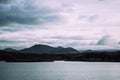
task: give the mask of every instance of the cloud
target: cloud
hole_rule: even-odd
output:
[[[0,40],[0,49],[9,48],[9,47],[12,48],[17,49],[21,49],[32,46],[39,43],[38,42],[38,41],[26,39],[22,39],[12,38],[7,38],[5,39],[6,38]]]
[[[86,38],[79,36],[54,36],[50,38],[58,39],[71,40],[84,40]]]
[[[19,24],[30,25],[41,24],[54,21],[55,20],[57,20],[57,17],[56,16],[51,14],[53,12],[48,8],[43,7],[39,8],[31,4],[29,4],[29,1],[27,4],[27,0],[23,1],[24,0],[19,1],[15,0],[16,1],[11,1],[11,3],[6,4],[0,4],[0,11],[1,9],[0,13],[1,17],[0,18],[0,26],[6,26],[12,24]],[[8,1],[8,0],[1,0],[1,3],[9,2]],[[33,2],[32,0],[31,2]]]
[[[93,15],[82,15],[84,16],[80,15],[79,18],[79,22],[82,22],[87,23],[85,22],[91,23],[100,22],[101,20],[100,16],[95,14],[91,14]]]
[[[0,3],[4,3],[5,4],[10,2],[10,0],[0,0]]]
[[[100,1],[106,1],[104,0],[97,0]]]
[[[109,35],[105,36],[104,36],[98,41],[97,45],[114,45],[118,44],[118,41],[111,36]]]
[[[76,40],[80,41],[85,40],[96,40],[96,38],[92,37],[87,37],[80,35],[72,35],[68,36],[64,35],[59,35],[57,36],[51,36],[50,38],[61,40]]]
[[[11,47],[17,49],[21,49],[23,46],[20,44],[24,43],[24,41],[18,40],[11,39],[13,40],[9,39],[1,39],[0,42],[0,49],[3,49],[7,47]],[[25,46],[27,45],[23,45]],[[16,44],[17,44],[17,45],[16,46]]]
[[[16,47],[20,46],[24,48],[25,47],[24,45],[28,46],[33,45],[37,43],[38,44],[48,44],[52,45],[71,46],[77,47],[79,48],[84,46],[84,45],[89,48],[91,47],[95,48],[97,46],[102,46],[115,44],[116,42],[115,40],[110,38],[111,37],[105,37],[104,35],[108,35],[106,34],[112,35],[118,40],[120,40],[120,37],[118,37],[120,33],[120,18],[119,20],[120,14],[120,8],[119,10],[120,4],[119,6],[120,2],[119,0],[111,1],[113,0],[98,0],[55,0],[28,0],[0,0],[0,38],[1,42],[0,45],[5,45],[2,47],[7,47],[7,45]],[[99,38],[102,36],[104,37],[99,40]],[[13,43],[12,45],[10,44]]]

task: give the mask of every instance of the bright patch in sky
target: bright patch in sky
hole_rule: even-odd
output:
[[[9,47],[17,49],[21,49],[27,47],[29,47],[35,44],[46,44],[52,46],[57,46],[72,47],[80,50],[82,49],[86,50],[87,49],[120,49],[120,36],[119,38],[120,32],[120,5],[120,0],[0,0],[0,49],[6,48]]]

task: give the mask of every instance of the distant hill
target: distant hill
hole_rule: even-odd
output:
[[[92,51],[91,53],[91,51],[80,53],[82,54],[77,53],[79,54],[74,53],[68,54],[70,53],[66,54],[65,52],[65,54],[61,54],[49,53],[49,55],[46,51],[47,54],[40,54],[28,53],[30,54],[24,53],[14,52],[4,51],[0,50],[0,61],[11,62],[52,62],[57,60],[58,62],[58,60],[65,61],[81,61],[96,62],[120,62],[120,51],[112,52],[102,52]],[[66,52],[66,49],[64,48],[62,49],[62,47],[58,47],[57,51],[58,50],[60,49],[61,52],[63,50],[63,52],[62,53],[65,51],[63,49],[65,49]],[[68,50],[69,52],[69,48],[71,50],[69,47]]]
[[[39,44],[40,45],[35,45],[29,48],[26,48],[19,51],[19,52],[24,53],[31,53],[44,54],[61,54],[74,53],[78,53],[78,51],[70,47],[66,48],[60,47],[52,47],[47,45],[43,45]]]
[[[52,62],[57,60],[72,61],[82,61],[97,62],[120,62],[120,50],[116,51],[95,51],[89,50],[81,52],[79,52],[76,50],[70,47],[66,48],[62,47],[53,47],[46,45],[42,45],[38,44],[40,45],[35,45],[29,48],[24,49],[16,51],[16,50],[9,48],[2,50],[0,50],[0,61],[13,62],[49,62],[53,61]]]
[[[6,48],[2,50],[4,51],[15,52],[17,52],[17,50],[10,48]]]

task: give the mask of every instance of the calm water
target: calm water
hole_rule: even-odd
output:
[[[96,62],[49,62],[33,63],[8,63],[0,62],[0,80],[120,80],[120,63],[110,63],[104,62],[106,63]]]

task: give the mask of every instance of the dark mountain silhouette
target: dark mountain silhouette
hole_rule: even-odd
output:
[[[24,53],[31,53],[44,54],[64,54],[67,53],[65,54],[70,53],[78,53],[78,51],[70,47],[66,48],[60,47],[55,48],[57,47],[52,47],[47,45],[43,45],[39,44],[40,45],[35,45],[29,48],[26,48],[19,51],[19,52]]]
[[[2,50],[12,52],[17,52],[17,50],[10,48],[6,48]]]
[[[71,61],[83,61],[98,62],[120,62],[120,50],[112,51],[114,50],[106,51],[99,51],[89,50],[81,52],[79,52],[76,50],[70,47],[66,48],[60,46],[58,47],[52,47],[47,45],[43,45],[39,44],[40,45],[35,45],[29,48],[27,48],[20,50],[16,50],[9,48],[3,49],[5,50],[0,50],[0,61],[13,62],[49,62],[58,60]]]
[[[90,52],[86,52],[75,54],[77,53],[68,54],[70,53],[66,54],[67,53],[63,54],[51,54],[53,53],[49,54],[33,54],[31,53],[27,54],[29,53],[24,53],[14,52],[4,51],[0,50],[0,61],[13,62],[52,62],[57,60],[72,61],[82,61],[97,62],[120,62],[120,51],[110,52],[105,51],[105,52],[94,51]]]

